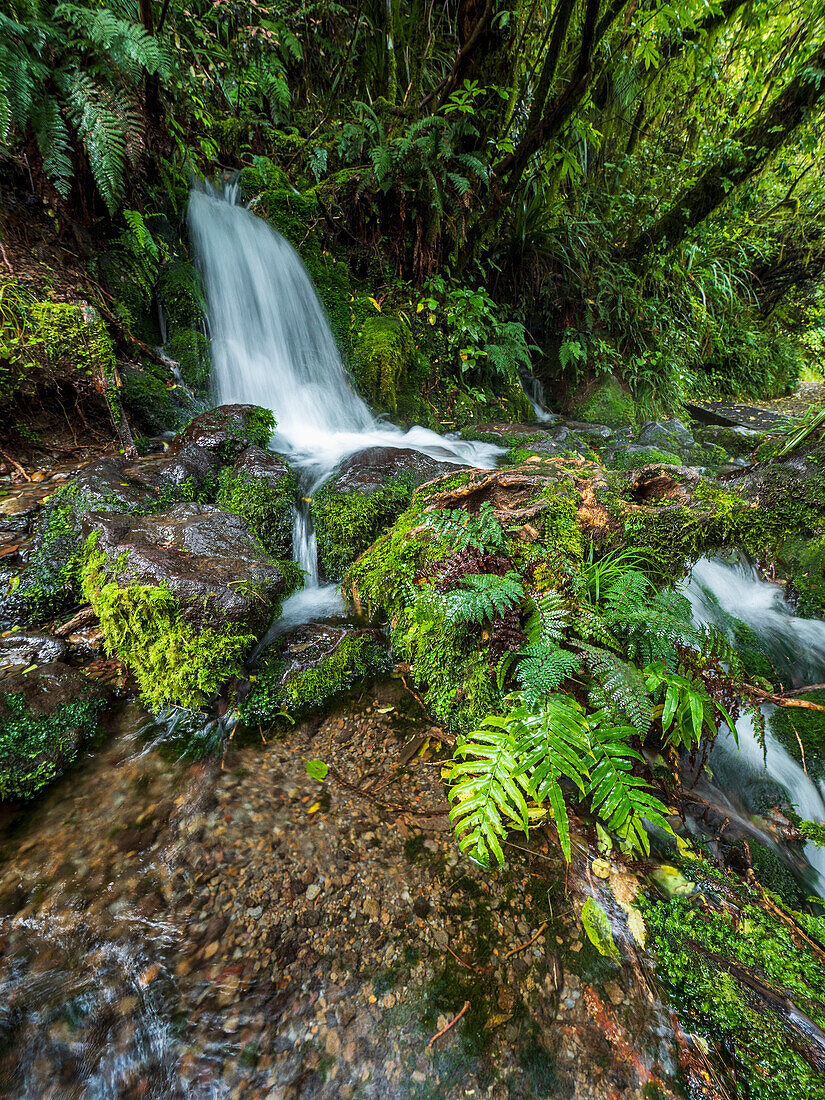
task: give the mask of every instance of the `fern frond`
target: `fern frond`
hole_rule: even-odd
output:
[[[69,133],[56,100],[46,96],[31,114],[31,124],[42,160],[44,170],[59,194],[64,198],[68,197],[74,173]]]
[[[466,575],[460,585],[448,593],[445,599],[445,621],[451,624],[462,622],[480,623],[485,619],[491,620],[518,604],[523,597],[523,586],[519,574],[512,569],[503,576],[487,573]]]
[[[518,666],[516,675],[524,691],[525,702],[529,706],[536,706],[544,696],[558,688],[564,681],[581,667],[582,656],[555,645],[547,646],[540,643],[522,650],[522,659]]]
[[[563,638],[569,622],[570,613],[564,598],[557,592],[549,590],[543,593],[533,595],[528,605],[524,629],[530,644],[549,646]]]
[[[628,742],[636,731],[631,727],[614,725],[603,711],[588,718],[589,744],[596,761],[591,771],[588,791],[592,809],[612,831],[619,835],[628,847],[649,854],[650,849],[649,840],[644,825],[644,819],[671,832],[666,816],[667,809],[652,792],[645,780],[633,774],[633,766],[643,758]]]
[[[635,666],[623,660],[616,654],[592,645],[582,645],[582,651],[593,674],[615,710],[630,720],[636,732],[643,736],[649,731],[652,719],[652,705],[644,677]]]
[[[491,854],[500,865],[505,861],[500,841],[509,826],[528,831],[528,817],[525,796],[526,780],[520,776],[514,741],[508,720],[490,716],[480,728],[460,740],[455,752],[456,760],[450,774],[450,821],[457,834],[461,851],[466,852],[482,864],[488,865]]]

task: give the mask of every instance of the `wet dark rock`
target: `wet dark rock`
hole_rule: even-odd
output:
[[[237,458],[250,442],[250,427],[261,411],[257,406],[238,404],[234,405],[223,405],[197,416],[175,439],[169,449],[169,455],[191,454],[198,450],[214,457],[215,465],[226,464]]]
[[[320,623],[312,623],[300,626],[279,638],[266,654],[256,672],[257,678],[244,705],[243,714],[248,723],[270,721],[280,712],[296,713],[317,709],[361,679],[375,673],[388,665],[388,646],[383,634],[378,629]]]
[[[389,479],[400,479],[414,488],[444,474],[465,468],[450,459],[445,449],[445,459],[437,459],[408,448],[376,447],[360,451],[343,461],[330,484],[335,492],[344,493],[355,491],[370,493],[382,488]]]
[[[287,587],[282,571],[262,552],[244,519],[209,505],[177,504],[165,514],[141,517],[89,513],[83,517],[84,534],[99,530],[98,549],[104,553],[108,572],[124,587],[134,583],[154,586],[165,585],[180,600],[185,621],[196,626],[230,624],[256,633],[267,624],[275,604]]]
[[[279,456],[253,445],[246,448],[235,462],[232,468],[233,475],[240,475],[253,478],[260,478],[276,485],[280,482],[282,478],[289,475],[289,465]]]
[[[698,425],[697,436],[705,445],[719,447],[729,455],[739,457],[749,456],[763,438],[763,433],[755,430],[743,427],[715,425]]]
[[[105,512],[130,510],[134,508],[143,508],[158,494],[151,476],[147,477],[140,462],[130,463],[125,459],[104,459],[80,469],[72,484],[82,498],[84,509]]]
[[[317,538],[319,561],[323,575],[328,581],[341,579],[349,566],[407,507],[415,488],[444,474],[466,469],[448,458],[436,459],[407,448],[372,447],[352,455],[341,464],[333,477],[313,496],[311,510]]]
[[[190,481],[195,493],[215,479],[222,466],[231,465],[251,444],[267,443],[269,434],[265,424],[266,413],[255,405],[222,405],[199,415],[170,444],[160,476],[161,484],[171,487],[180,487]]]
[[[16,633],[0,639],[0,666],[42,664],[61,660],[66,653],[67,647],[65,642],[51,635],[34,632]]]
[[[10,676],[0,682],[0,798],[22,800],[30,797],[62,773],[74,761],[81,747],[94,731],[105,697],[103,688],[74,669],[59,662],[50,662],[28,672]]]

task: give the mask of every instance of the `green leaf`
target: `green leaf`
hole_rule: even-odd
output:
[[[306,772],[309,777],[321,783],[325,780],[329,771],[328,765],[323,761],[319,759],[306,760]]]
[[[582,924],[589,940],[603,957],[610,958],[620,964],[621,958],[620,953],[613,937],[609,919],[605,911],[592,897],[588,897],[584,903],[581,915]]]

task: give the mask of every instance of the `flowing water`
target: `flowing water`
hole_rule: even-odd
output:
[[[730,634],[732,617],[746,623],[757,635],[788,688],[825,683],[825,621],[797,618],[779,586],[763,579],[752,565],[740,560],[702,559],[695,565],[684,591],[691,603],[696,622],[711,623]],[[825,787],[813,779],[771,732],[770,718],[775,708],[769,705],[762,709],[767,722],[763,745],[757,735],[752,718],[744,713],[736,723],[738,747],[731,733],[724,730],[718,738],[710,758],[713,783],[703,782],[704,791],[712,790],[715,801],[746,829],[776,851],[784,855],[773,836],[751,823],[771,799],[784,796],[804,819],[822,823],[825,819]],[[810,867],[802,872],[812,889],[825,898],[825,850],[809,842],[804,849]]]
[[[305,498],[318,489],[345,457],[370,447],[410,448],[440,460],[491,469],[502,451],[493,445],[442,437],[418,425],[405,432],[391,424],[377,420],[352,387],[323,306],[297,252],[283,236],[241,204],[237,185],[228,185],[219,192],[207,185],[192,192],[188,215],[190,231],[205,285],[211,338],[213,386],[218,403],[248,403],[271,409],[278,424],[270,446],[286,455],[299,472]],[[308,508],[303,500],[295,518],[294,557],[306,572],[305,588],[284,604],[284,620],[293,623],[342,610],[333,586],[319,587],[317,552]]]
[[[225,761],[174,762],[138,732],[147,716],[132,704],[109,716],[105,741],[22,817],[2,824],[0,858],[0,1094],[19,1100],[300,1100],[360,1097],[571,1096],[642,1098],[631,1063],[671,1065],[670,1035],[658,1009],[617,969],[611,981],[611,1047],[594,1023],[584,943],[571,905],[567,873],[541,847],[513,846],[505,885],[461,858],[448,831],[440,762],[415,753],[399,770],[399,745],[426,745],[427,724],[398,685],[385,684],[322,720],[302,723],[286,738],[230,751]],[[189,219],[206,281],[218,401],[262,404],[279,419],[274,444],[298,466],[308,495],[346,455],[373,445],[409,448],[480,467],[494,464],[497,449],[440,437],[420,427],[406,433],[376,420],[350,386],[322,307],[296,254],[281,237],[237,203],[237,193],[194,192]],[[729,628],[731,614],[746,621],[765,642],[791,684],[825,680],[825,624],[797,619],[779,591],[742,563],[698,562],[685,588],[697,619]],[[760,785],[780,785],[806,818],[825,818],[823,792],[769,733],[764,754],[748,721],[741,719],[739,753],[729,738],[717,739],[707,791],[757,836],[774,841],[754,816]],[[342,612],[338,589],[319,584],[315,540],[308,509],[295,511],[294,551],[308,578],[275,629]],[[457,1026],[435,1046],[429,1040],[466,1004],[471,1015],[483,1002],[488,1022],[474,1035]],[[306,773],[305,759],[327,759],[348,782],[323,791]],[[404,814],[352,793],[363,784],[408,807]]]

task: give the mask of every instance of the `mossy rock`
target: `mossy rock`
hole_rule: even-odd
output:
[[[278,640],[264,656],[256,671],[256,678],[240,711],[241,719],[249,725],[270,724],[284,714],[294,718],[304,713],[325,708],[338,696],[366,678],[388,670],[391,665],[386,641],[378,630],[320,624],[311,624],[299,628]]]
[[[408,509],[352,565],[346,581],[358,606],[372,613],[383,610],[392,626],[393,644],[400,657],[411,665],[430,709],[438,718],[464,731],[494,711],[500,700],[493,671],[498,659],[488,650],[490,635],[477,625],[440,620],[439,562],[451,553],[450,544],[435,536],[427,516],[434,510],[451,516],[459,531],[489,507],[501,530],[495,556],[519,574],[526,590],[567,592],[582,569],[585,552],[601,555],[611,550],[635,549],[662,574],[678,579],[702,553],[762,541],[765,524],[757,504],[742,493],[732,492],[702,477],[697,470],[654,464],[624,473],[580,460],[533,456],[525,464],[491,472],[464,470],[443,477],[417,490]]]
[[[107,326],[96,309],[88,304],[34,300],[27,291],[12,282],[4,286],[4,317],[0,323],[0,402],[26,398],[68,385],[88,404],[100,406],[102,386],[110,415],[118,424],[122,417],[114,346]]]
[[[410,403],[404,397],[415,360],[415,345],[409,328],[400,318],[373,313],[365,317],[353,332],[353,347],[356,366],[355,371],[359,387],[372,405],[391,414],[398,414],[400,398],[402,406]]]
[[[178,362],[181,376],[186,384],[198,393],[207,393],[209,386],[211,366],[210,343],[208,336],[189,327],[180,327],[175,329],[169,341],[168,350],[171,357]]]
[[[251,446],[246,449],[231,467],[226,467],[220,472],[216,502],[219,507],[236,513],[244,518],[265,549],[278,558],[290,558],[292,551],[293,512],[297,490],[295,475],[288,465],[280,458],[258,447]]]
[[[8,677],[0,683],[0,800],[27,801],[67,770],[76,759],[82,748],[96,732],[100,715],[105,705],[104,695],[99,686],[68,666],[54,661],[24,674]]]
[[[682,465],[682,459],[678,454],[661,451],[651,446],[628,445],[615,450],[607,461],[610,467],[619,470],[633,470],[652,463],[678,466]]]
[[[789,994],[799,1012],[821,1029],[825,1024],[825,976],[817,950],[810,940],[821,942],[825,931],[825,919],[800,913],[785,922],[762,903],[758,892],[702,862],[683,869],[694,880],[703,879],[695,893],[647,902],[643,910],[648,924],[648,948],[654,956],[657,977],[662,982],[687,1034],[694,1031],[710,1041],[713,1059],[723,1063],[716,1071],[723,1080],[732,1077],[751,1100],[793,1100],[825,1096],[825,1077],[801,1052],[811,1048],[810,1033],[778,1006],[786,1004]],[[810,936],[808,942],[792,931],[795,922]]]
[[[297,580],[294,567],[282,568],[265,553],[243,518],[207,505],[179,504],[161,515],[140,517],[87,513],[82,520],[87,539],[81,577],[83,593],[99,618],[108,651],[127,662],[135,674],[144,699],[154,709],[169,703],[191,708],[202,705],[239,671],[242,659],[279,611],[280,602]]]
[[[178,429],[190,420],[193,412],[192,404],[187,394],[176,383],[174,377],[168,369],[158,364],[145,364],[140,367],[131,366],[121,371],[121,401],[133,427],[146,435],[157,435],[163,432]]]
[[[313,495],[311,510],[317,540],[319,563],[327,580],[339,580],[355,559],[372,544],[382,531],[393,523],[408,505],[415,487],[458,467],[451,463],[437,460],[410,449],[374,447],[353,455],[340,466],[335,476]]]
[[[810,776],[819,781],[825,779],[825,712],[799,707],[777,707],[769,718],[770,731],[792,757],[802,764],[804,751],[804,762]],[[825,691],[805,693],[799,699],[825,706]]]
[[[573,400],[572,410],[577,417],[585,421],[615,427],[621,427],[634,424],[637,419],[637,410],[632,397],[614,376],[609,375],[591,384],[582,394]]]

